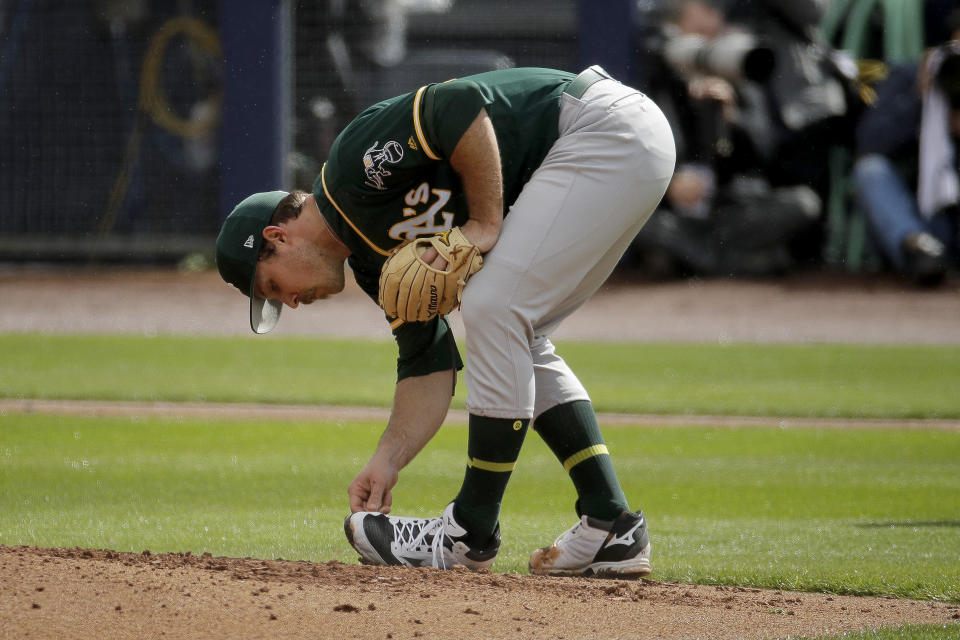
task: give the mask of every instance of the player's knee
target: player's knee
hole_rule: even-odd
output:
[[[462,319],[468,332],[472,326],[480,328],[487,328],[500,323],[511,321],[515,316],[515,310],[511,309],[510,301],[503,291],[495,287],[487,286],[483,283],[477,282],[475,287],[473,282],[466,288],[461,304]]]

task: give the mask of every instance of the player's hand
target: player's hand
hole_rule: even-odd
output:
[[[398,480],[398,470],[389,464],[380,462],[374,458],[358,473],[348,488],[351,512],[368,511],[378,511],[385,514],[390,513],[392,502],[392,488]]]
[[[482,255],[488,252],[496,243],[499,236],[499,228],[485,227],[475,220],[469,220],[459,228],[463,234],[471,243],[479,248]],[[426,250],[421,257],[424,262],[430,266],[441,271],[446,269],[448,265],[447,261],[443,259],[435,249],[431,247]]]

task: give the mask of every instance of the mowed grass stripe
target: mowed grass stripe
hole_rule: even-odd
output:
[[[561,341],[558,347],[587,387],[599,411],[613,413],[921,419],[960,419],[960,346],[677,344],[590,343]],[[396,346],[388,342],[267,337],[229,338],[166,336],[70,336],[31,334],[0,334],[0,397],[13,398],[112,400],[162,402],[232,402],[390,407],[395,381]],[[453,407],[462,408],[466,390],[460,383]]]
[[[175,417],[195,419],[302,420],[336,421],[345,420],[379,421],[385,424],[391,412],[387,407],[327,405],[289,405],[258,403],[141,402],[123,401],[39,399],[33,398],[0,398],[0,412],[15,413],[41,413],[74,416],[108,416],[113,417],[136,416]],[[787,428],[848,429],[918,429],[952,431],[960,431],[960,419],[936,418],[925,419],[814,417],[687,415],[597,413],[601,425],[629,425],[637,427],[721,427],[738,428],[751,426]],[[468,413],[460,408],[448,411],[445,424],[467,425]]]

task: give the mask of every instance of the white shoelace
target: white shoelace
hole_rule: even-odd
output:
[[[433,540],[431,548],[432,556],[432,563],[435,568],[446,569],[446,559],[443,553],[443,546],[442,544],[445,533],[445,526],[444,519],[441,515],[436,526],[437,530]]]
[[[444,534],[444,526],[443,517],[427,519],[398,519],[396,524],[398,528],[396,533],[397,539],[401,546],[413,548],[422,548],[427,546],[425,539],[433,533],[433,539],[429,544],[432,556],[432,566],[442,569],[446,568],[445,558],[442,552],[442,542]]]

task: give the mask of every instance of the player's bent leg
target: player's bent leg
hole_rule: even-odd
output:
[[[556,353],[555,347],[546,335],[539,335],[531,346],[531,355],[533,359],[536,393],[534,412],[534,421],[545,412],[554,407],[580,400],[590,401],[590,396],[578,378],[562,357]]]
[[[530,351],[530,337],[532,333],[530,305],[518,291],[526,277],[526,272],[515,264],[488,255],[484,267],[468,283],[464,293],[461,309],[461,316],[465,329],[465,342],[467,366],[463,372],[467,390],[466,408],[471,415],[489,418],[530,420],[534,405],[534,378],[532,357]]]
[[[644,515],[642,511],[636,513],[624,512],[613,521],[599,520],[583,515],[579,522],[559,536],[552,546],[538,549],[530,556],[529,567],[531,573],[542,575],[600,577],[627,579],[640,578],[650,574],[650,544]]]
[[[614,520],[621,512],[629,509],[628,503],[615,472],[610,454],[601,433],[591,403],[586,399],[554,406],[536,418],[534,428],[562,464],[577,492],[576,515],[585,515],[601,520]]]
[[[464,566],[472,570],[489,569],[499,551],[500,535],[498,526],[486,544],[481,547],[466,544],[467,531],[458,524],[453,514],[454,506],[452,501],[438,518],[419,518],[390,516],[377,512],[358,512],[347,516],[344,522],[344,528],[347,539],[360,555],[360,561],[365,564],[382,565],[402,565],[414,567],[432,567],[448,569],[458,566]]]
[[[455,505],[454,515],[458,523],[470,532],[464,542],[483,546],[497,529],[503,496],[519,455],[530,420],[494,418],[469,415],[468,442],[466,467],[461,488],[454,501]]]

